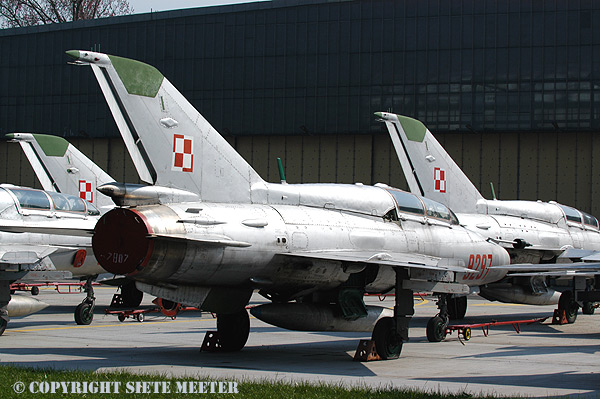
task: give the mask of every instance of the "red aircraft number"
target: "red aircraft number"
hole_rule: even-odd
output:
[[[489,271],[489,266],[491,266],[493,261],[492,254],[477,254],[475,255],[471,254],[469,258],[468,268],[475,271],[479,271],[479,273],[473,273],[465,277],[465,279],[470,280],[477,280],[485,278]]]

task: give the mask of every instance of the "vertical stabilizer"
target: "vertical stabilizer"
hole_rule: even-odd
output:
[[[147,183],[184,190],[199,194],[203,201],[249,203],[261,200],[255,196],[264,195],[264,182],[252,168],[156,68],[138,61],[99,53],[73,50],[66,53],[78,62],[90,65],[97,79],[141,179]]]
[[[103,211],[114,207],[113,201],[108,197],[98,192],[96,188],[103,184],[114,182],[114,179],[76,148],[63,138],[49,135],[25,133],[15,133],[6,135],[10,140],[20,144],[44,190],[55,191],[80,197],[92,203]]]
[[[467,213],[476,213],[477,200],[484,199],[477,189],[425,126],[420,121],[407,117],[383,112],[379,112],[375,115],[386,124],[411,192],[418,194],[442,203],[446,205],[456,212]]]

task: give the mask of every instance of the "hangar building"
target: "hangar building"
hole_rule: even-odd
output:
[[[279,181],[275,157],[282,157],[289,182],[382,182],[401,187],[406,186],[383,124],[375,122],[374,111],[389,111],[420,119],[436,135],[486,197],[490,197],[489,182],[493,182],[500,198],[557,200],[600,215],[600,155],[600,3],[589,0],[380,0],[358,1],[312,0],[276,0],[254,3],[143,14],[52,25],[0,30],[0,133],[31,132],[55,134],[69,139],[118,180],[138,181],[108,109],[90,69],[67,65],[66,49],[89,49],[136,59],[156,66],[268,181]],[[0,180],[26,185],[38,185],[16,145],[0,142]]]

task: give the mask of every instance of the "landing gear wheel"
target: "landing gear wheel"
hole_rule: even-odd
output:
[[[39,294],[39,287],[35,286],[34,285],[31,289],[31,295],[36,296]]]
[[[392,317],[384,317],[377,322],[372,333],[372,339],[375,343],[377,352],[383,360],[393,359],[397,359],[401,353],[403,342],[396,330],[395,322]]]
[[[243,348],[248,339],[250,328],[250,324],[248,312],[244,309],[236,313],[232,314],[217,314],[217,330],[219,334],[219,342],[222,350],[230,352],[239,351]]]
[[[76,324],[81,325],[90,325],[93,320],[93,313],[94,307],[93,303],[90,303],[86,301],[79,304],[76,308],[74,315],[75,320]]]
[[[445,339],[446,333],[445,329],[447,324],[444,322],[443,318],[439,316],[436,316],[428,320],[426,331],[427,338],[429,342],[440,342]]]
[[[0,319],[0,337],[3,334],[6,329],[8,323],[5,319],[1,318]]]
[[[457,297],[449,297],[447,305],[448,315],[450,320],[459,320],[464,318],[466,314],[467,308],[467,296],[459,296]]]
[[[592,302],[584,302],[582,308],[582,313],[588,315],[593,315],[595,311],[595,304]]]
[[[134,308],[138,307],[141,303],[143,298],[143,292],[137,289],[134,282],[129,282],[122,285],[121,288],[121,295],[123,307],[128,308]]]
[[[565,312],[567,322],[570,324],[574,323],[577,317],[578,310],[579,306],[573,299],[573,293],[570,291],[566,291],[561,294],[559,299],[558,308],[560,310],[564,310]]]
[[[463,337],[465,341],[466,341],[470,340],[472,333],[471,328],[467,327],[466,327],[463,332]]]

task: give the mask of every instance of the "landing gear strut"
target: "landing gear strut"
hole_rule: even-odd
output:
[[[446,333],[446,327],[448,326],[450,318],[448,310],[448,298],[450,294],[439,294],[439,298],[437,302],[439,313],[428,321],[426,330],[426,334],[429,342],[440,342],[445,339]],[[466,311],[466,305],[464,310]]]
[[[230,352],[239,351],[243,348],[247,341],[249,335],[250,323],[248,313],[244,308],[236,313],[230,314],[217,314],[217,328],[221,350]]]
[[[406,269],[400,268],[396,268],[396,273],[395,296],[394,317],[385,317],[380,319],[375,326],[372,335],[372,339],[375,343],[376,351],[383,360],[399,358],[402,348],[403,342],[408,341],[409,323],[411,318],[414,313],[414,306],[413,291],[402,287],[403,280],[408,278],[408,273]]]
[[[81,325],[90,325],[93,319],[93,315],[95,304],[95,300],[93,288],[92,283],[96,276],[88,277],[84,286],[84,290],[87,295],[85,299],[77,306],[74,313],[74,317],[76,324]]]

